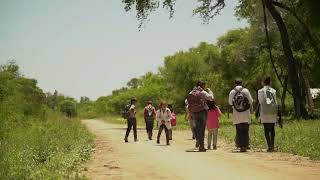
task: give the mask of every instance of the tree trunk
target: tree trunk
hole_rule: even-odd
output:
[[[281,97],[281,112],[282,114],[286,114],[286,107],[285,102],[287,89],[288,81],[288,76],[289,75],[285,76],[284,85]]]
[[[305,119],[309,118],[308,112],[306,108],[306,102],[307,94],[306,96],[307,89],[304,79],[304,75],[302,70],[303,68],[302,63],[298,63],[299,73],[301,88],[302,89],[301,92],[301,96],[305,98],[302,99],[303,108],[304,107],[301,111],[301,116]]]
[[[293,53],[291,47],[288,32],[285,24],[280,14],[276,9],[274,5],[272,0],[264,0],[264,2],[268,10],[275,21],[277,25],[280,32],[282,45],[284,53],[287,59],[288,67],[288,74],[292,89],[293,97],[294,98],[295,116],[300,119],[304,107],[303,106],[301,94],[301,87],[299,79],[298,72],[296,66],[296,61],[294,57],[293,58]]]
[[[266,11],[265,5],[263,1],[265,0],[261,0],[263,5],[264,22],[264,26],[266,37],[267,42],[268,46],[269,58],[272,65],[274,71],[282,87],[284,87],[284,85],[281,79],[274,62],[273,60],[272,51],[271,41],[269,35],[268,29],[268,25]]]

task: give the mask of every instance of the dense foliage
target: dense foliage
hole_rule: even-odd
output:
[[[174,105],[176,111],[180,112],[184,110],[184,101],[186,96],[199,79],[207,81],[208,87],[214,91],[216,100],[224,112],[228,111],[227,97],[230,91],[234,86],[234,79],[237,77],[243,77],[245,86],[251,91],[253,97],[256,98],[256,91],[262,87],[262,82],[265,77],[269,75],[273,78],[273,86],[277,89],[279,102],[283,106],[284,112],[289,113],[294,112],[293,107],[293,99],[291,94],[283,93],[288,90],[283,88],[275,73],[272,65],[270,61],[263,31],[255,25],[247,28],[231,30],[219,38],[217,44],[200,43],[197,47],[191,48],[186,51],[181,51],[165,58],[163,67],[160,67],[157,73],[148,72],[146,75],[133,79],[128,82],[128,86],[113,91],[112,95],[100,97],[96,102],[86,102],[90,106],[85,106],[85,103],[79,103],[81,108],[91,112],[91,117],[95,113],[101,115],[108,113],[119,113],[132,97],[138,98],[138,106],[143,107],[147,100],[152,100],[157,105],[160,100],[165,100]],[[276,67],[282,79],[286,76],[286,72],[283,68],[283,64],[277,62]],[[284,55],[280,52],[276,50],[278,46],[273,46],[274,60],[280,60]],[[315,76],[308,76],[313,87],[320,87]],[[278,37],[274,31],[269,32],[274,34],[272,41],[275,43]],[[79,113],[83,115],[82,110],[79,109]]]
[[[80,103],[79,108],[89,112],[91,117],[108,113],[119,113],[132,96],[138,99],[138,104],[141,108],[149,100],[153,100],[156,104],[162,99],[174,104],[176,111],[182,111],[184,106],[184,99],[197,80],[205,80],[210,88],[214,91],[216,99],[224,111],[228,111],[227,99],[228,93],[233,87],[234,77],[243,77],[245,86],[251,91],[252,95],[256,98],[256,92],[262,85],[263,77],[272,76],[273,85],[277,91],[279,103],[283,114],[289,114],[296,117],[313,118],[319,115],[319,100],[313,100],[309,88],[320,88],[319,73],[318,68],[320,64],[320,50],[319,42],[320,28],[314,17],[318,12],[313,8],[320,3],[313,0],[303,1],[299,0],[291,1],[283,0],[279,1],[269,0],[239,0],[235,10],[237,18],[247,20],[249,24],[246,28],[231,30],[219,38],[217,44],[202,43],[186,51],[181,51],[169,56],[164,59],[164,66],[159,68],[158,72],[154,73],[150,72],[141,77],[135,77],[128,81],[127,86],[113,91],[111,95],[100,97],[96,102]],[[175,0],[155,0],[151,1],[123,0],[126,12],[135,9],[140,25],[144,23],[151,13],[161,7],[168,9],[170,17],[174,14]],[[199,15],[206,23],[215,17],[229,2],[224,0],[198,0],[198,5],[192,13]],[[81,109],[78,114],[86,115]]]
[[[319,13],[317,9],[319,2],[315,0],[296,0],[292,1],[284,0],[239,0],[237,8],[237,16],[248,20],[250,24],[250,28],[265,29],[261,34],[266,34],[266,45],[270,63],[283,89],[283,97],[285,97],[288,90],[292,96],[294,107],[294,115],[298,118],[308,118],[314,116],[314,104],[309,91],[312,81],[318,81],[309,76],[319,75],[319,71],[315,72],[313,68],[319,66],[320,62],[319,31],[319,21],[315,19]],[[138,21],[140,21],[140,27],[148,18],[150,13],[158,9],[161,3],[163,8],[169,9],[171,18],[173,14],[176,0],[138,0],[122,0],[125,5],[125,10],[129,11],[135,7]],[[193,11],[194,14],[199,15],[204,22],[209,23],[226,5],[229,2],[225,0],[197,0],[198,5]],[[273,58],[273,46],[277,50],[279,58]],[[276,37],[272,31],[269,35],[269,30],[276,32]],[[254,37],[258,34],[249,34]],[[281,66],[281,72],[277,69]],[[284,99],[281,104],[284,105]]]
[[[60,95],[56,91],[53,96],[50,93],[46,94],[38,87],[36,80],[27,78],[20,74],[18,66],[14,62],[10,62],[0,66],[0,163],[0,175],[1,179],[45,179],[50,178],[54,179],[75,178],[77,174],[75,172],[81,162],[89,157],[92,147],[92,137],[78,120],[70,119],[62,115],[59,110],[66,112],[69,117],[75,113],[74,108],[75,103],[71,99]]]

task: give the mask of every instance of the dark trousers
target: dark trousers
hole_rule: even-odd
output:
[[[170,128],[172,129],[168,129],[169,133],[169,140],[172,140],[172,130],[174,129]]]
[[[197,143],[201,146],[199,147],[204,147],[205,128],[206,127],[207,111],[205,110],[199,112],[193,113],[193,117],[195,122],[195,127]]]
[[[137,123],[136,118],[128,118],[127,123],[127,128],[125,138],[128,138],[129,135],[132,127],[133,127],[134,139],[137,139]]]
[[[149,139],[152,138],[154,123],[154,121],[152,120],[147,120],[145,121],[146,125],[146,129]]]
[[[161,134],[164,128],[165,132],[167,145],[169,142],[169,131],[167,127],[166,128],[165,124],[161,124],[159,128],[158,133],[157,139],[159,142]]]
[[[239,142],[239,138],[238,133],[236,133],[235,140],[236,147],[240,148],[238,147],[240,147]],[[249,135],[247,137],[248,146],[250,146]],[[249,132],[250,126],[249,124],[248,130]]]
[[[265,136],[268,146],[269,149],[273,149],[274,147],[275,131],[275,123],[263,123],[264,127],[264,130]]]
[[[247,123],[239,123],[241,124],[236,124],[236,135],[238,139],[238,144],[240,148],[244,148],[248,147],[249,143],[249,124]]]
[[[197,142],[197,136],[196,129],[195,125],[192,129],[193,134],[193,138],[195,138]]]

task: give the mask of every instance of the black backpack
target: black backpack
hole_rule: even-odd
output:
[[[128,119],[129,117],[129,110],[131,106],[131,104],[127,104],[123,109],[121,112],[121,114],[124,119]]]
[[[238,90],[235,87],[234,89],[236,92],[233,98],[232,103],[235,110],[239,112],[243,112],[248,110],[249,108],[250,110],[250,106],[248,98],[242,91],[244,88],[242,88]]]

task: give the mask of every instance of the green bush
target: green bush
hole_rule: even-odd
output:
[[[72,100],[67,100],[69,99],[62,101],[60,105],[60,112],[64,113],[67,117],[72,118],[70,117],[75,117],[77,115],[76,108],[76,102]]]
[[[49,93],[45,94],[37,85],[37,81],[33,79],[28,79],[20,74],[18,65],[13,62],[9,62],[4,65],[0,65],[0,179],[62,179],[77,178],[77,171],[80,163],[84,160],[88,159],[93,145],[92,136],[83,126],[80,121],[67,118],[55,109],[57,105],[61,105],[61,109],[67,116],[72,117],[76,115],[76,106],[75,101],[62,95],[58,95],[57,91],[52,95]]]
[[[77,171],[81,162],[89,158],[93,144],[93,138],[78,120],[65,119],[58,115],[56,118],[48,118],[51,120],[43,121],[35,120],[24,123],[18,125],[12,130],[6,134],[5,139],[1,141],[1,151],[0,176],[3,179],[58,179],[73,178],[77,177]]]

